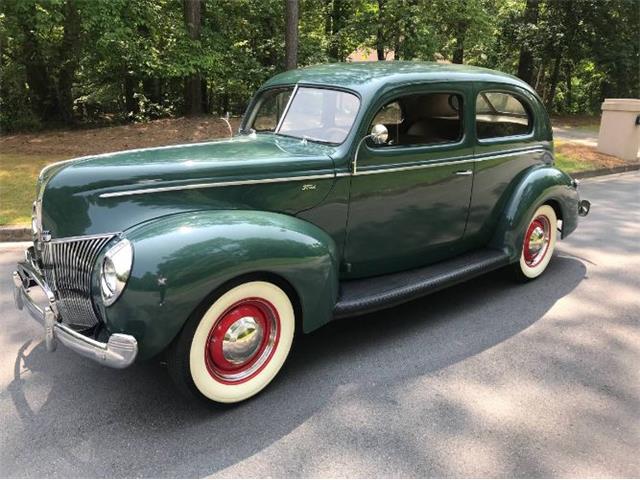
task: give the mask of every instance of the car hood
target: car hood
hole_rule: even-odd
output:
[[[211,142],[134,150],[84,157],[56,164],[44,169],[38,181],[38,197],[42,203],[42,228],[50,231],[54,238],[108,231],[121,231],[134,224],[149,218],[171,213],[209,208],[252,208],[252,201],[239,201],[228,188],[189,190],[194,186],[216,183],[233,182],[240,186],[246,181],[333,174],[332,147],[310,142],[268,134],[255,134]],[[322,191],[317,191],[295,206],[298,211],[308,208],[320,199]],[[116,209],[125,203],[130,210]],[[271,209],[286,211],[274,204]],[[141,192],[135,195],[127,195],[130,191]],[[113,222],[113,215],[121,219]]]

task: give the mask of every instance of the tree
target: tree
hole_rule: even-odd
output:
[[[286,4],[286,13],[285,46],[285,69],[289,70],[297,68],[298,44],[298,34],[299,12],[299,7],[298,0],[285,0]]]
[[[385,10],[385,0],[377,0],[378,6],[378,20],[376,36],[376,45],[377,57],[378,61],[383,61],[386,59],[385,50],[385,39],[384,28],[385,20],[384,22]]]
[[[524,20],[522,28],[527,34],[522,38],[520,51],[517,76],[532,86],[534,61],[532,47],[532,37],[535,38],[535,28],[537,23],[538,17],[539,0],[527,0],[524,15]]]
[[[195,70],[185,79],[185,113],[189,115],[195,115],[203,113],[202,78],[199,71]],[[194,44],[199,44],[201,33],[202,16],[201,14],[204,0],[184,0],[184,17],[187,33]]]
[[[63,124],[135,121],[207,111],[242,113],[251,94],[266,80],[286,67],[344,60],[358,48],[374,50],[381,60],[391,51],[398,60],[444,60],[484,66],[520,76],[534,86],[551,111],[571,113],[597,113],[604,97],[640,97],[640,2],[625,0],[217,0],[208,3],[203,0],[4,0],[0,4],[0,127],[4,130],[37,128]]]

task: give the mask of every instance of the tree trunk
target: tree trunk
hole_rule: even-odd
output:
[[[208,87],[207,82],[204,78],[203,80],[202,78],[200,88],[201,86],[201,104],[202,112],[205,113],[210,113],[208,93]]]
[[[202,80],[200,72],[195,72],[185,79],[185,113],[188,115],[196,115],[203,113],[202,84]],[[184,0],[184,15],[185,23],[188,35],[192,40],[196,41],[200,39],[201,33],[202,12],[203,0]]]
[[[569,112],[571,111],[572,101],[572,66],[570,62],[567,62],[565,69],[565,80],[567,92],[566,95],[566,111]]]
[[[456,31],[456,42],[453,55],[452,62],[456,64],[462,64],[464,60],[464,45],[466,34],[468,27],[467,22],[462,21],[458,23]]]
[[[546,100],[547,109],[552,110],[557,86],[559,78],[562,56],[561,52],[558,52],[554,64],[550,82],[549,94]]]
[[[520,50],[517,76],[532,86],[533,76],[533,55],[530,44],[529,45],[530,38],[524,38]],[[527,31],[531,26],[536,25],[538,20],[538,14],[539,0],[527,0],[524,15],[524,25]]]
[[[148,77],[143,80],[143,88],[145,95],[152,103],[159,104],[162,102],[162,97],[161,80],[157,77]]]
[[[329,40],[328,44],[327,53],[330,60],[339,62],[344,61],[346,57],[350,52],[345,52],[344,43],[341,32],[346,23],[346,18],[348,14],[349,0],[326,0],[326,9],[325,32],[326,36]]]
[[[336,0],[325,0],[325,6],[326,12],[325,19],[325,37],[328,39],[327,52],[329,59],[334,60],[336,59],[336,50],[334,34],[334,16],[336,9]]]
[[[138,112],[138,104],[134,96],[135,92],[136,83],[135,79],[127,67],[124,68],[123,83],[125,102],[125,109],[127,115]]]
[[[376,45],[377,55],[378,61],[383,61],[387,58],[385,56],[384,31],[383,27],[384,9],[384,0],[378,0],[378,19],[377,34]]]
[[[543,61],[537,71],[536,79],[535,83],[534,88],[538,93],[539,91],[540,85],[543,84],[546,72],[545,73],[546,67],[545,61],[544,63]]]
[[[72,91],[73,83],[78,65],[78,52],[80,44],[81,24],[81,20],[75,0],[67,0],[64,6],[64,32],[60,52],[60,69],[58,81],[58,100],[60,111],[60,117],[66,123],[73,123],[73,96]]]
[[[285,0],[286,4],[286,19],[285,42],[285,70],[291,70],[297,68],[298,42],[299,5],[298,0]]]
[[[36,12],[35,3],[33,3],[29,12],[24,17],[20,17],[19,23],[24,37],[24,41],[22,45],[21,60],[24,65],[30,100],[32,109],[41,120],[46,121],[56,119],[58,111],[57,98],[52,80],[41,52],[42,52],[38,39],[34,31],[32,23],[36,16]]]

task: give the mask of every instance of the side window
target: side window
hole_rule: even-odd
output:
[[[507,93],[497,92],[480,92],[476,99],[476,130],[478,139],[487,139],[521,135],[529,134],[532,130],[533,124],[530,114],[521,101],[513,95]]]
[[[462,138],[462,122],[461,118],[462,104],[462,99],[460,95],[448,93],[429,93],[403,96],[387,104],[378,111],[373,120],[370,128],[376,124],[383,124],[389,130],[389,139],[385,145],[376,146],[383,148],[390,145],[416,146],[433,145],[456,142]]]

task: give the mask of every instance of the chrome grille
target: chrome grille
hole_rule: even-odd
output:
[[[91,278],[94,265],[101,250],[114,235],[107,235],[87,236],[53,240],[49,242],[44,242],[42,254],[43,273],[47,282],[54,292],[58,309],[64,323],[83,328],[88,328],[97,324],[99,319],[93,307],[91,296]]]

